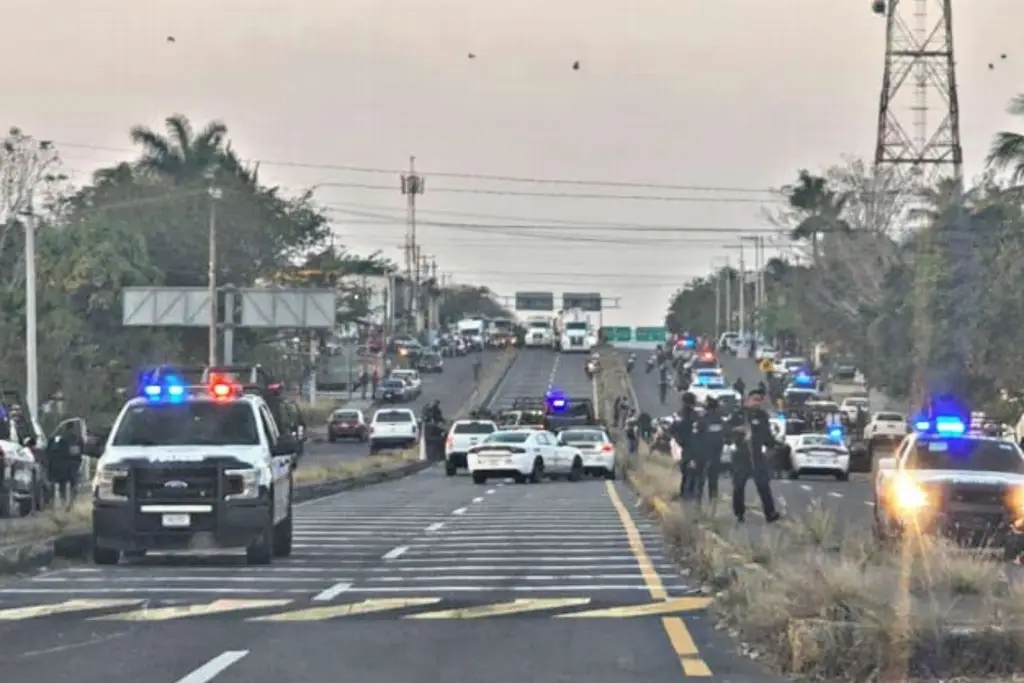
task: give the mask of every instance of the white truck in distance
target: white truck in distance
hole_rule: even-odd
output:
[[[554,348],[555,344],[554,329],[554,319],[550,316],[530,316],[524,320],[525,333],[524,346],[534,348]]]
[[[486,343],[486,321],[482,318],[469,318],[458,321],[457,325],[457,330],[458,334],[469,346],[475,350],[482,350]]]
[[[578,309],[572,309],[561,312],[556,319],[556,332],[558,340],[558,350],[562,352],[573,352],[590,353],[598,342],[597,329],[585,312]]]

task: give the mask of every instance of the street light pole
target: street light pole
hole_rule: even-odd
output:
[[[211,367],[217,365],[217,347],[219,314],[217,296],[216,266],[217,262],[217,225],[216,202],[221,196],[220,190],[213,184],[214,175],[211,171],[206,177],[209,183],[208,192],[210,200],[209,204],[208,233],[209,240],[208,283],[210,306],[209,339],[209,355],[208,360]]]
[[[30,194],[24,216],[25,242],[24,254],[25,262],[26,329],[26,397],[28,410],[33,419],[38,419],[39,399],[37,328],[36,252],[36,221],[34,213],[33,201]]]

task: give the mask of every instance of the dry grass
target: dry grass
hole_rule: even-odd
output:
[[[348,480],[371,474],[394,470],[419,460],[419,447],[398,451],[381,453],[356,459],[328,464],[306,467],[300,466],[295,472],[295,483],[301,486]]]
[[[69,508],[59,506],[26,518],[0,519],[0,546],[33,542],[71,533],[83,533],[89,530],[91,522],[91,502],[86,494]]]
[[[1009,683],[1014,672],[1024,669],[1024,585],[1010,580],[1009,566],[980,551],[968,551],[937,539],[921,539],[896,547],[879,544],[865,527],[841,524],[829,508],[817,503],[769,528],[756,521],[738,527],[727,503],[700,510],[673,500],[679,485],[679,471],[668,456],[642,452],[640,457],[620,463],[647,511],[661,515],[667,553],[716,595],[715,608],[720,628],[729,631],[743,651],[778,672],[805,679],[855,681],[896,681],[912,676],[978,682],[986,675],[992,683]],[[602,362],[605,369],[600,384],[602,403],[610,408],[613,397],[627,392],[628,375],[615,358]],[[954,625],[970,635],[952,637]]]
[[[710,512],[671,502],[663,516],[664,534],[673,555],[716,594],[715,608],[722,626],[744,644],[744,649],[781,672],[812,678],[866,681],[896,672],[902,675],[925,666],[944,675],[1010,673],[1024,666],[1024,619],[1024,586],[1008,580],[1007,566],[981,551],[968,551],[935,539],[919,539],[896,548],[878,544],[868,531],[843,531],[827,508],[817,504],[777,525],[763,529],[755,523],[739,528],[725,508]],[[629,473],[631,482],[650,506],[655,497],[667,501],[678,485],[678,474],[663,458],[647,457],[634,464]],[[948,635],[952,626],[982,631],[968,639],[951,639]]]

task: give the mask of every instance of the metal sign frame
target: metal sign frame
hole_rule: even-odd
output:
[[[122,291],[123,312],[122,324],[126,326],[197,327],[209,327],[211,322],[210,293],[207,288],[197,288],[124,287]]]
[[[578,309],[588,312],[601,312],[603,309],[603,299],[601,293],[583,293],[567,292],[562,294],[562,304],[563,310]]]
[[[329,289],[251,289],[231,289],[225,292],[225,302],[236,293],[241,297],[241,322],[236,324],[234,305],[224,305],[226,317],[216,322],[228,327],[329,329],[335,326],[338,301],[337,292]],[[211,323],[210,293],[207,288],[126,287],[122,291],[122,324],[126,326],[163,327],[209,327]]]
[[[542,312],[551,312],[555,310],[555,298],[553,292],[515,292],[513,302],[514,310],[525,312],[529,311]]]

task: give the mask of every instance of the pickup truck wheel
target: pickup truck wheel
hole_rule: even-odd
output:
[[[272,562],[274,547],[274,541],[275,531],[273,521],[273,514],[272,510],[259,537],[248,546],[246,548],[246,562],[250,565],[266,565]]]
[[[616,480],[617,474],[614,467],[609,469],[604,472],[604,478],[607,480]]]
[[[798,480],[799,478],[799,471],[796,469],[792,469],[787,473],[788,479],[793,480]]]
[[[97,544],[94,537],[92,553],[92,559],[94,564],[99,565],[116,565],[120,561],[121,553],[115,549],[106,548]]]
[[[374,455],[378,452],[378,448],[374,445],[372,441],[369,444],[369,455]]]
[[[472,475],[473,482],[478,485],[486,484],[487,480],[487,476],[481,473],[475,472]]]
[[[844,482],[849,480],[850,476],[849,472],[837,472],[835,476],[837,481],[844,481]]]
[[[293,544],[293,514],[291,508],[291,504],[289,504],[289,509],[288,516],[277,525],[274,528],[273,550],[275,556],[284,558],[288,557],[292,554]]]
[[[457,468],[451,461],[446,461],[445,466],[445,472],[447,476],[452,477],[457,475]]]
[[[5,488],[0,488],[0,518],[9,518],[15,516],[18,506],[13,490],[9,486]]]
[[[23,498],[17,501],[18,516],[27,517],[33,512],[35,494],[33,489],[32,497],[28,498]]]

